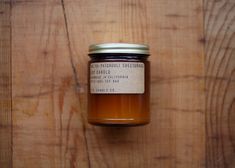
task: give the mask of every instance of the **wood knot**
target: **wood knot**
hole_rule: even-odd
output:
[[[48,51],[47,50],[43,50],[42,54],[45,56],[49,55],[48,54]]]
[[[203,44],[207,43],[206,42],[206,41],[205,37],[203,37],[198,40],[198,41]]]

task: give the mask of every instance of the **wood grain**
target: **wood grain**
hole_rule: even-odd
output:
[[[183,0],[179,1],[165,0],[35,0],[2,0],[0,6],[0,167],[32,168],[57,168],[61,167],[92,168],[104,168],[108,167],[117,168],[174,168],[230,168],[235,167],[235,84],[235,61],[234,57],[235,35],[235,0]],[[86,120],[87,102],[87,50],[90,43],[117,42],[146,43],[150,45],[151,51],[151,124],[143,127],[125,128],[116,128],[98,127],[89,125]]]
[[[203,37],[202,3],[196,0],[175,2],[170,1],[144,1],[130,0],[117,1],[101,0],[98,4],[96,0],[82,1],[74,1],[64,0],[64,4],[68,23],[68,29],[71,39],[71,43],[74,60],[78,66],[78,72],[82,72],[86,69],[87,53],[87,48],[89,44],[107,42],[124,42],[147,43],[151,46],[152,82],[152,100],[151,105],[152,117],[152,121],[150,125],[145,127],[131,128],[102,128],[86,125],[86,134],[87,138],[90,167],[102,168],[107,167],[133,167],[137,168],[150,167],[204,167],[205,163],[204,156],[205,145],[204,98],[204,66],[203,43],[201,42]],[[80,76],[81,81],[86,80],[86,73]]]
[[[12,23],[13,95],[13,117],[14,133],[13,156],[14,164],[18,167],[55,167],[123,167],[204,167],[204,124],[204,65],[203,46],[201,39],[203,34],[202,3],[196,0],[189,1],[185,0],[180,2],[165,1],[113,1],[103,0],[98,3],[94,0],[84,1],[60,1],[56,0],[44,1],[17,1],[13,2]],[[88,125],[85,118],[86,114],[87,58],[87,45],[100,42],[126,42],[147,43],[151,46],[152,78],[152,122],[149,126],[134,128],[99,128]]]
[[[212,168],[230,168],[235,167],[235,47],[235,1],[231,0],[224,0],[220,1],[210,0],[206,0],[204,5],[205,9],[205,39],[206,43],[205,47],[206,59],[206,106],[206,131],[207,135],[206,140],[206,166]]]
[[[12,79],[11,72],[11,19],[10,21],[11,13],[11,6],[10,1],[1,1],[0,4],[0,167],[3,168],[7,168],[12,167],[12,107],[11,103],[12,99],[11,92],[11,77]]]
[[[32,1],[14,1],[12,11],[12,43],[13,91],[13,124],[14,128],[13,133],[14,137],[13,150],[13,158],[15,167],[20,167],[24,168],[31,167],[48,167],[52,168],[65,167],[88,167],[86,143],[84,133],[83,118],[85,95],[84,91],[78,89],[75,80],[76,79],[69,49],[70,49],[66,31],[65,21],[61,2],[56,0],[45,1],[36,0]]]

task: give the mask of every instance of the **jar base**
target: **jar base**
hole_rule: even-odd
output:
[[[137,126],[141,126],[149,124],[149,120],[135,121],[137,120],[127,120],[129,119],[125,120],[111,119],[99,119],[93,120],[89,119],[88,122],[93,125],[99,126],[110,127],[128,127]]]

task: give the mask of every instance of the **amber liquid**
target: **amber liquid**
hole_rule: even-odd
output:
[[[142,94],[90,94],[90,84],[88,87],[88,122],[95,125],[120,126],[126,126],[143,125],[149,123],[150,119],[150,65],[149,61],[142,61],[145,65],[145,92]],[[95,62],[90,60],[89,64],[89,68],[91,63]],[[89,79],[90,73],[88,79],[88,83],[90,83]],[[127,62],[135,62],[133,61],[124,61]],[[90,72],[90,70],[87,71]],[[107,62],[109,61],[104,61]]]

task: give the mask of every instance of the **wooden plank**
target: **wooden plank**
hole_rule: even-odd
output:
[[[152,120],[151,124],[145,127],[127,128],[102,128],[86,125],[86,132],[90,165],[96,168],[115,167],[119,168],[132,167],[138,168],[147,167],[183,167],[187,168],[200,167],[205,167],[205,125],[204,82],[203,27],[202,2],[197,0],[184,0],[180,1],[162,0],[149,0],[145,1],[131,0],[114,1],[106,0],[101,0],[98,2],[94,0],[82,1],[76,1],[64,0],[64,4],[68,23],[68,31],[71,38],[71,47],[75,62],[78,64],[78,72],[85,72],[80,77],[81,81],[86,81],[86,74],[87,48],[89,44],[107,42],[126,42],[147,43],[151,46],[152,82],[151,108],[152,114]]]
[[[206,132],[207,136],[206,137],[206,165],[210,168],[214,168],[235,167],[235,95],[235,31],[235,0],[229,0],[217,1],[213,0],[206,0],[204,4],[205,8],[205,31],[206,43],[205,47],[206,57],[206,76],[207,74],[206,83]]]
[[[31,1],[14,1],[12,5],[12,62],[13,84],[12,88],[13,100],[13,122],[14,128],[13,133],[14,137],[13,150],[13,163],[15,167],[31,168],[44,167],[42,168],[75,167],[80,167],[84,168],[88,167],[86,143],[84,135],[84,129],[83,122],[84,118],[83,114],[85,106],[85,92],[81,89],[85,87],[84,82],[80,82],[80,91],[77,87],[75,80],[76,71],[74,69],[73,61],[69,49],[70,49],[66,31],[65,21],[61,1],[57,0],[49,0],[47,1],[37,0]],[[80,71],[78,76],[84,72]]]
[[[0,2],[0,162],[1,168],[8,168],[12,167],[12,147],[11,149],[12,143],[12,120],[11,95],[11,20],[10,18],[11,14],[11,10],[10,1],[5,1],[5,0]]]

